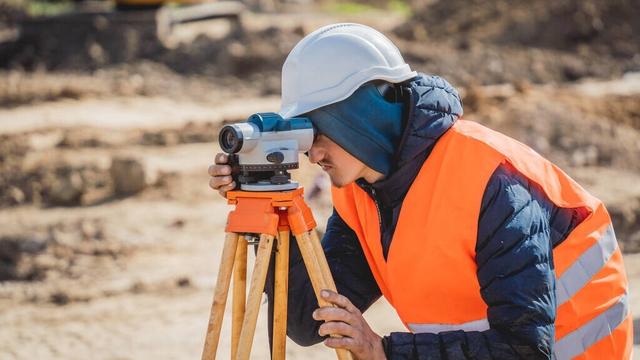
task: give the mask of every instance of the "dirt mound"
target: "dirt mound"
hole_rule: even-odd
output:
[[[640,2],[624,0],[593,0],[589,1],[567,0],[552,2],[541,0],[527,1],[523,0],[511,1],[504,0],[478,1],[453,0],[449,1],[414,1],[414,16],[406,23],[395,29],[395,34],[408,42],[401,44],[401,50],[410,63],[416,63],[421,70],[445,75],[458,85],[515,82],[525,79],[534,83],[574,81],[586,77],[612,78],[640,68],[640,34],[640,23],[636,20],[640,15]]]
[[[286,31],[276,27],[271,27],[257,32],[245,32],[241,34],[226,37],[220,40],[215,40],[203,35],[197,37],[192,43],[182,44],[177,48],[172,50],[166,50],[158,57],[158,61],[166,64],[179,73],[199,73],[221,75],[233,75],[237,77],[244,78],[251,74],[274,71],[279,73],[286,57],[291,48],[300,40],[304,31],[300,28],[293,31]]]
[[[153,14],[139,13],[102,13],[98,14],[69,14],[54,18],[31,19],[22,23],[20,36],[17,41],[0,43],[0,68],[33,70],[43,68],[49,70],[93,71],[109,65],[131,63],[142,60],[151,60],[163,64],[181,74],[201,74],[215,76],[233,76],[246,79],[252,74],[268,72],[279,72],[288,52],[301,37],[303,30],[285,31],[273,26],[256,32],[232,31],[225,36],[217,37],[201,34],[190,42],[170,45],[160,40]]]
[[[266,94],[274,92],[268,88],[276,86],[279,92],[279,74],[274,75],[277,84],[259,80],[271,78],[266,74],[253,74],[248,81],[241,82],[234,76],[222,76],[212,77],[208,76],[179,74],[164,64],[147,60],[140,60],[133,63],[115,64],[95,71],[75,70],[53,72],[37,71],[31,72],[18,70],[0,71],[0,107],[13,107],[29,104],[62,100],[78,100],[88,98],[99,98],[139,96],[165,96],[177,99],[188,99],[192,101],[213,101],[224,101],[224,99],[237,97],[237,93],[250,94]]]
[[[566,51],[594,52],[619,57],[630,57],[640,52],[640,24],[637,20],[640,16],[640,3],[632,0],[565,0],[550,2],[546,0],[519,0],[513,1],[503,0],[481,1],[452,0],[454,1],[438,1],[429,6],[417,5],[410,26],[403,29],[410,30],[416,26],[421,26],[423,30],[413,29],[435,39],[454,38],[460,41],[477,41],[501,44],[517,44],[525,46],[548,48]]]
[[[105,236],[105,231],[102,224],[99,220],[84,219],[73,223],[59,223],[37,232],[17,234],[12,236],[6,235],[0,237],[0,281],[40,281],[49,278],[77,278],[83,276],[87,262],[91,262],[93,257],[107,257],[114,259],[127,254],[131,249],[127,248],[119,242]]]
[[[96,204],[114,198],[134,195],[150,186],[162,188],[167,185],[169,174],[157,173],[146,168],[145,163],[114,155],[107,159],[107,163],[87,161],[74,162],[59,154],[71,150],[103,148],[115,149],[127,146],[171,146],[196,143],[211,143],[217,141],[218,130],[221,125],[210,122],[198,123],[190,122],[179,128],[136,130],[113,130],[107,133],[101,128],[77,128],[44,130],[8,135],[0,135],[0,208],[24,204],[32,204],[48,206],[80,206]]]
[[[471,119],[480,121],[527,144],[563,168],[568,167],[599,166],[640,172],[640,163],[636,161],[640,153],[640,127],[638,123],[637,107],[627,105],[640,103],[640,95],[585,97],[577,96],[570,90],[545,91],[529,89],[524,85],[517,87],[508,85],[492,87],[470,87],[464,90],[465,117]]]
[[[41,166],[34,166],[30,168],[25,168],[26,157],[31,149],[30,144],[32,138],[41,134],[20,134],[16,136],[4,135],[0,137],[0,187],[0,207],[30,203],[66,206],[91,203],[108,195],[112,186],[108,172],[96,165],[90,165],[74,166],[59,160],[46,162]]]
[[[621,77],[625,72],[640,68],[640,59],[614,61],[609,58],[582,56],[556,50],[527,48],[512,46],[485,45],[477,42],[461,45],[452,40],[442,41],[427,39],[419,42],[411,40],[395,40],[405,59],[414,69],[427,73],[441,75],[456,86],[485,85],[508,83],[516,84],[525,81],[537,84],[567,82],[587,77],[593,77],[606,79]]]
[[[0,43],[0,65],[30,69],[45,67],[49,69],[95,69],[106,64],[131,61],[137,58],[153,56],[161,46],[156,33],[156,27],[153,12],[125,15],[111,14],[70,13],[52,17],[40,17],[26,19],[19,24],[20,36],[15,42]]]

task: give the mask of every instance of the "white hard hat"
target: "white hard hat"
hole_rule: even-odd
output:
[[[290,52],[283,66],[282,75],[282,99],[280,115],[286,118],[293,117],[345,99],[363,84],[372,80],[382,80],[394,83],[398,83],[418,76],[404,61],[398,49],[386,36],[374,29],[364,25],[352,23],[344,23],[325,26],[306,36]]]

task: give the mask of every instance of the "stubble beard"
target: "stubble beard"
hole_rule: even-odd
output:
[[[334,177],[333,175],[330,175],[330,181],[333,186],[337,188],[341,188],[345,185],[342,182],[335,178]]]
[[[337,188],[342,188],[350,184],[353,181],[351,181],[347,183],[344,178],[335,173],[331,173],[333,174],[329,174],[330,181],[333,186]]]

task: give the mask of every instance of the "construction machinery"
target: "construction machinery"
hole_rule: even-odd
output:
[[[6,59],[1,62],[13,60],[24,67],[30,68],[29,59],[33,58],[52,69],[60,68],[71,69],[92,67],[97,68],[106,64],[127,62],[140,58],[152,58],[167,48],[176,46],[176,41],[171,38],[178,25],[213,19],[222,19],[227,25],[226,37],[242,32],[240,18],[245,8],[244,4],[238,1],[166,0],[115,0],[113,1],[75,1],[72,11],[52,16],[26,17],[18,23],[15,39],[11,39],[11,43],[0,43],[0,57]],[[42,64],[33,64],[34,67]]]

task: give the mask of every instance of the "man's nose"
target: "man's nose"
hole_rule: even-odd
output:
[[[317,146],[316,145],[312,145],[312,146],[307,153],[310,162],[314,164],[319,162],[323,157],[324,152]]]

